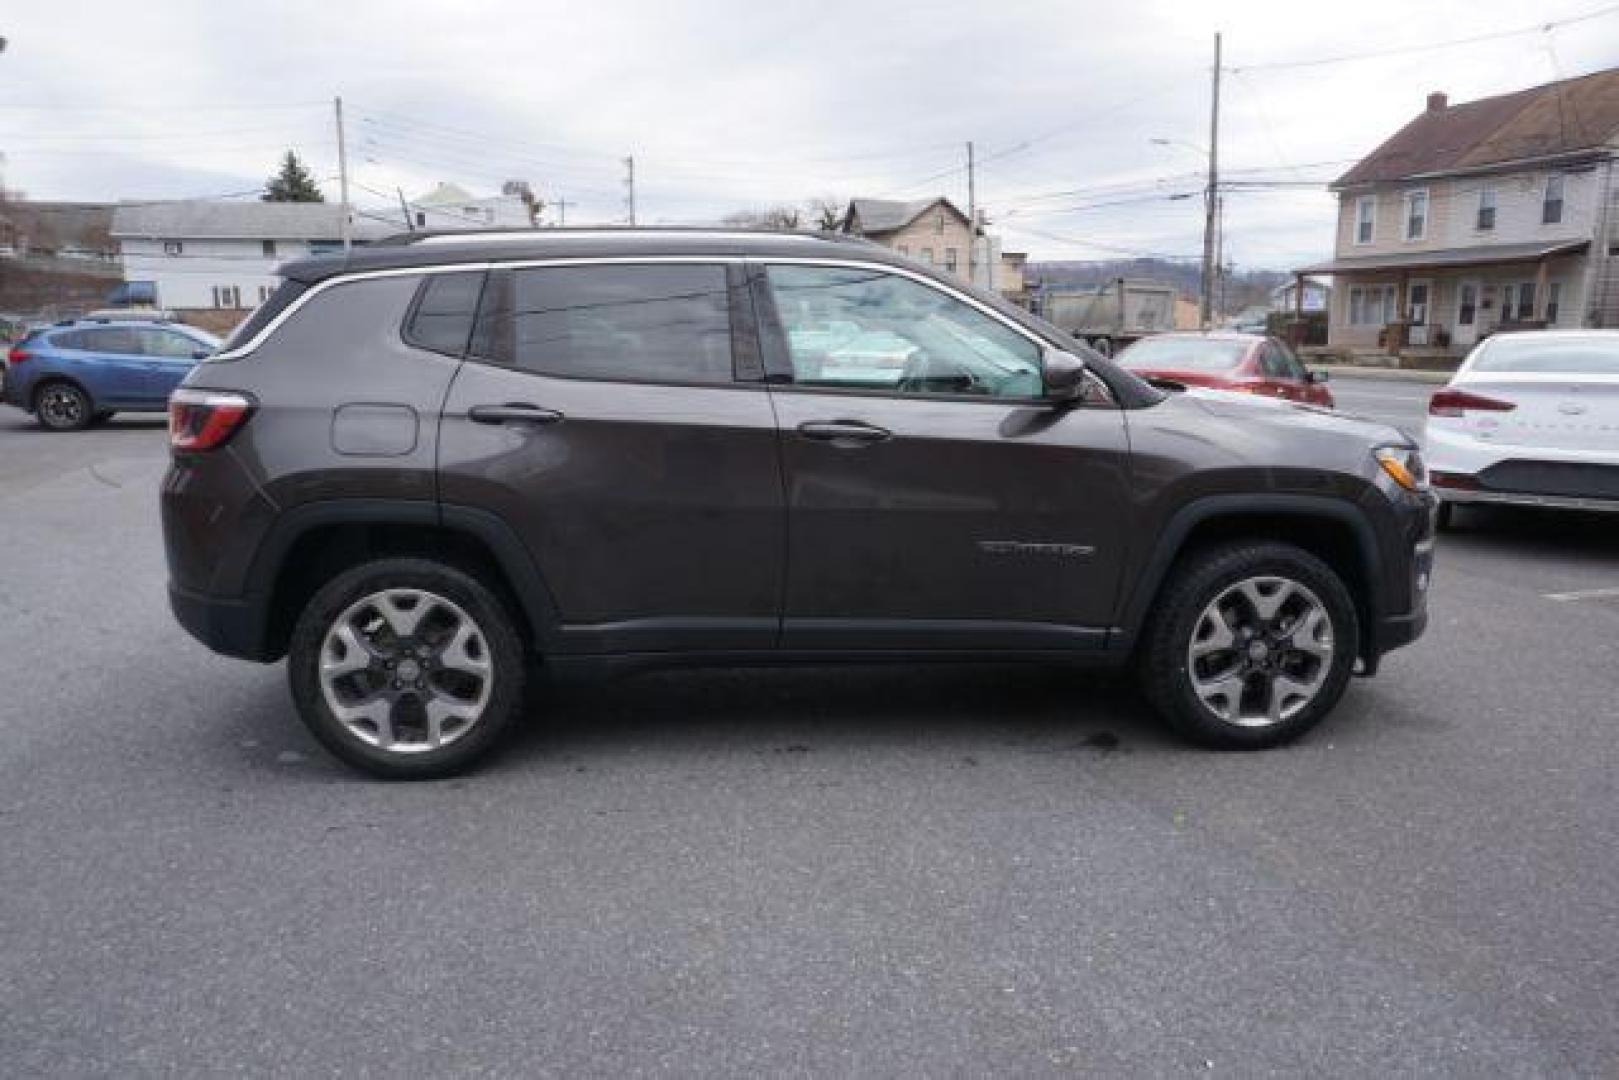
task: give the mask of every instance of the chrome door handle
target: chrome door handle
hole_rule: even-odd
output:
[[[796,428],[799,434],[808,439],[838,443],[873,443],[885,441],[892,437],[892,433],[883,428],[857,421],[814,421],[802,423]]]
[[[560,421],[565,417],[561,412],[526,403],[508,403],[497,405],[492,404],[473,406],[468,411],[468,417],[476,423],[495,424],[522,422],[541,424],[548,424]]]

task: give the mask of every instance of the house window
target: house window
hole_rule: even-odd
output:
[[[945,248],[945,267],[948,272],[955,273],[958,265],[958,254],[956,248]]]
[[[1543,224],[1553,224],[1560,223],[1563,215],[1564,199],[1564,178],[1562,174],[1552,174],[1547,177],[1544,195],[1542,219]]]
[[[1557,323],[1562,287],[1562,282],[1550,282],[1548,286],[1548,290],[1546,298],[1545,319],[1549,326]]]
[[[276,242],[273,240],[262,240],[262,253],[265,258],[274,258],[276,255]]]
[[[163,251],[166,256],[179,256],[183,254],[183,242],[179,241],[163,241]]]
[[[266,285],[260,285],[258,288],[258,301],[261,305],[268,300],[273,291],[273,287]]]
[[[425,212],[419,211],[415,213],[416,227],[425,227],[426,221]]]
[[[1355,244],[1363,245],[1372,243],[1374,236],[1376,200],[1375,196],[1366,196],[1357,200],[1356,207]]]
[[[1359,286],[1349,289],[1349,303],[1348,324],[1353,325],[1362,325],[1365,320],[1365,309],[1364,305],[1365,291]]]
[[[1410,242],[1425,239],[1428,207],[1428,193],[1425,189],[1406,193],[1405,200],[1406,213],[1405,218],[1405,239]]]
[[[1496,190],[1490,186],[1484,186],[1479,191],[1479,195],[1476,224],[1476,228],[1481,231],[1494,230],[1496,222]]]
[[[925,247],[920,250],[920,258],[922,262],[930,266],[934,264],[934,255],[932,247]]]
[[[213,303],[214,308],[236,309],[241,306],[239,287],[234,285],[216,286],[212,287]]]
[[[943,234],[945,227],[945,216],[942,210],[936,213],[935,220],[935,230],[936,234]]]
[[[908,257],[910,253],[908,245],[904,244],[897,245],[897,250],[900,255]]]

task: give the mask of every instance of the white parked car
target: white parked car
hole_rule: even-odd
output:
[[[1448,385],[1434,394],[1429,405],[1424,441],[1432,488],[1440,498],[1439,526],[1448,527],[1456,504],[1485,503],[1619,512],[1619,330],[1506,332],[1489,338],[1473,349]]]

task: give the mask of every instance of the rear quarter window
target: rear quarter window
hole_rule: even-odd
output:
[[[457,357],[465,355],[471,336],[485,277],[480,270],[429,275],[423,282],[408,314],[403,334],[407,342],[418,347]]]

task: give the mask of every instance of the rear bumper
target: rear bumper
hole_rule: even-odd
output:
[[[224,598],[185,589],[171,582],[168,587],[171,610],[184,629],[211,650],[228,656],[265,663],[278,659],[268,647],[267,632],[268,623],[261,603],[250,598]]]

